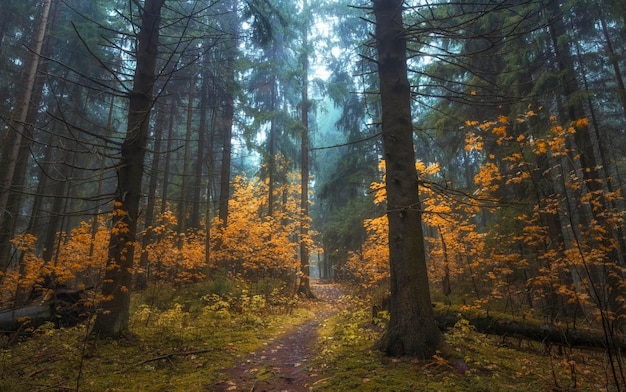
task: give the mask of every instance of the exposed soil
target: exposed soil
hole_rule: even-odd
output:
[[[317,299],[315,317],[300,325],[295,326],[272,340],[266,342],[264,348],[251,354],[243,361],[225,372],[229,380],[213,386],[210,390],[216,392],[236,391],[259,392],[308,392],[320,378],[311,362],[315,355],[317,336],[317,330],[321,323],[336,312],[338,299],[343,293],[340,286],[336,284],[311,281],[311,288]]]

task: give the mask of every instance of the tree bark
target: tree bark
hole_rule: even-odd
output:
[[[231,0],[229,7],[229,11],[230,15],[227,15],[226,28],[227,33],[231,34],[230,40],[225,43],[225,56],[226,60],[223,90],[223,108],[221,116],[221,122],[223,134],[223,142],[220,181],[219,210],[219,217],[222,225],[226,227],[228,223],[228,204],[230,197],[230,186],[232,151],[232,143],[234,112],[234,96],[233,92],[235,84],[235,66],[234,61],[237,53],[238,29],[237,8],[238,4],[238,0]]]
[[[558,2],[548,0],[546,7],[548,14],[551,18],[549,29],[561,79],[562,93],[565,99],[567,118],[573,123],[582,118],[586,118],[586,113],[581,99],[577,97],[581,92],[574,68],[574,60],[571,49],[571,40],[567,39],[567,29],[560,14],[561,10]],[[619,241],[624,241],[619,235],[615,235],[619,245],[615,246],[606,238],[602,238],[596,246],[604,248],[606,254],[597,265],[590,265],[592,273],[586,277],[591,281],[592,294],[601,309],[611,311],[615,316],[620,316],[626,313],[622,299],[626,293],[623,283],[624,275],[623,268],[620,264]],[[594,138],[588,125],[578,126],[573,136],[585,186],[588,192],[598,194],[602,193],[606,184],[606,178],[602,176],[594,148]],[[602,195],[599,199],[600,208],[590,211],[595,219],[611,231],[615,230],[614,225],[608,223],[604,216],[609,210],[605,199]],[[581,215],[583,219],[589,219]]]
[[[129,104],[127,134],[121,148],[121,160],[117,170],[118,181],[114,203],[114,219],[109,248],[108,261],[102,291],[101,309],[97,315],[92,332],[100,336],[116,338],[121,337],[128,328],[131,286],[135,244],[140,201],[145,151],[149,126],[149,119],[154,100],[152,95],[156,76],[157,51],[159,42],[159,28],[161,16],[161,10],[165,0],[145,0],[141,15],[141,26],[138,34],[137,61]]]
[[[310,269],[309,260],[310,256],[309,243],[309,235],[308,231],[309,225],[308,191],[309,173],[309,136],[308,113],[309,109],[308,94],[308,73],[309,69],[308,52],[308,22],[304,21],[303,30],[303,41],[302,66],[303,76],[301,114],[302,127],[301,142],[301,190],[300,213],[300,279],[298,288],[298,292],[310,298],[314,297],[310,287]],[[303,1],[303,11],[307,13],[307,0]]]
[[[410,87],[407,76],[406,51],[406,41],[402,15],[403,0],[372,0],[376,23],[375,33],[382,112],[382,128],[384,157],[386,161],[387,214],[389,223],[390,279],[390,324],[383,341],[383,349],[390,356],[413,356],[421,358],[430,358],[439,346],[441,334],[435,322],[430,296],[425,253],[414,151],[410,99]]]
[[[162,213],[168,210],[169,198],[170,173],[172,165],[172,154],[167,153],[164,157],[165,158],[162,179],[160,212]],[[174,150],[174,125],[176,121],[177,109],[176,101],[172,98],[167,98],[171,100],[169,113],[166,128],[167,126],[166,146],[165,151],[169,152]]]
[[[147,247],[155,240],[155,235],[153,226],[155,221],[155,216],[157,197],[157,191],[159,179],[159,171],[161,164],[161,155],[164,127],[167,122],[167,116],[166,107],[161,100],[156,115],[156,126],[154,132],[154,142],[148,189],[144,221],[144,234],[142,238],[142,251],[139,263],[139,268],[136,273],[136,279],[135,286],[139,291],[147,288],[150,275],[150,266],[148,254],[146,251]]]
[[[599,331],[570,328],[563,328],[550,324],[542,323],[536,320],[527,320],[493,312],[488,312],[481,310],[461,311],[456,307],[437,306],[435,310],[435,319],[440,329],[444,330],[452,328],[458,322],[464,318],[477,332],[505,337],[529,339],[549,344],[563,345],[568,347],[589,348],[605,348],[607,340],[603,334]],[[626,349],[626,340],[622,337],[613,337],[612,342],[615,348]]]
[[[178,209],[178,221],[179,249],[182,249],[188,226],[188,221],[187,217],[189,201],[188,195],[189,189],[189,180],[191,148],[193,128],[193,117],[194,101],[196,93],[196,83],[194,74],[195,67],[191,65],[189,75],[189,84],[187,96],[186,124],[185,126],[186,130],[183,150],[183,170],[181,178],[180,199]]]
[[[207,118],[208,85],[205,78],[201,78],[200,82],[199,101],[200,116],[198,126],[198,138],[197,157],[194,164],[194,173],[192,197],[192,210],[190,220],[190,226],[195,229],[201,229],[201,198],[203,179],[203,171],[206,157],[205,152],[207,141],[207,131],[208,133]]]
[[[268,175],[268,216],[272,217],[274,214],[274,201],[275,183],[276,161],[275,137],[277,130],[276,117],[274,114],[270,121],[268,140],[268,169],[267,167]],[[277,79],[274,74],[271,79],[270,108],[271,112],[276,114]],[[276,43],[273,40],[272,47],[272,55],[276,53],[275,47]],[[272,60],[277,61],[275,55]]]
[[[37,72],[40,62],[40,57],[44,43],[52,2],[51,0],[44,0],[43,5],[41,19],[39,25],[34,41],[25,78],[24,84],[21,89],[22,93],[18,101],[15,114],[9,121],[9,133],[12,137],[8,139],[7,147],[9,148],[6,158],[6,164],[2,169],[2,176],[0,179],[0,233],[11,237],[11,219],[9,205],[12,185],[14,181],[20,155],[23,148],[23,136],[27,131],[27,119],[31,103],[31,99],[35,89]],[[8,264],[9,260],[6,253],[0,260],[0,266],[3,270]]]
[[[230,183],[231,171],[232,149],[232,128],[234,112],[232,97],[229,93],[225,100],[225,106],[222,115],[222,126],[223,136],[222,155],[220,177],[219,208],[219,216],[222,226],[226,227],[228,223],[228,204],[230,196]]]
[[[46,322],[53,322],[57,327],[62,326],[72,326],[86,319],[91,313],[91,309],[82,302],[86,299],[84,290],[57,289],[45,301],[41,301],[37,304],[32,303],[28,305],[7,310],[0,311],[0,333],[15,332],[20,331],[24,328],[35,328]]]

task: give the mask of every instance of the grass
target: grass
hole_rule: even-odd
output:
[[[87,339],[87,326],[57,330],[49,326],[40,327],[32,337],[0,351],[0,392],[63,391],[211,391],[213,386],[225,380],[224,370],[246,358],[248,354],[279,333],[314,317],[316,303],[304,301],[296,302],[291,298],[265,288],[263,296],[234,285],[218,296],[210,290],[224,290],[224,284],[208,283],[184,289],[163,288],[134,296],[131,334],[119,341]],[[384,319],[373,323],[367,304],[350,296],[342,297],[338,312],[323,323],[319,329],[318,352],[312,365],[317,375],[312,391],[350,392],[453,391],[611,391],[606,361],[602,353],[578,350],[548,349],[539,343],[486,336],[475,332],[468,324],[462,321],[445,335],[445,347],[430,361],[418,361],[408,358],[388,358],[372,348],[383,332]]]

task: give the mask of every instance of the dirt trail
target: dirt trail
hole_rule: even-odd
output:
[[[210,390],[214,392],[240,391],[253,392],[309,392],[315,381],[320,378],[312,366],[311,361],[315,355],[315,346],[317,339],[317,330],[323,321],[337,311],[337,301],[343,293],[339,285],[330,283],[311,282],[312,290],[320,303],[319,309],[314,318],[265,343],[265,347],[251,354],[242,362],[227,370],[228,381],[213,386]]]

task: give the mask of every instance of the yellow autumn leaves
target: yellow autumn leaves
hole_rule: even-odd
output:
[[[214,219],[213,226],[217,229],[212,232],[211,240],[218,244],[211,256],[214,264],[249,278],[285,274],[295,270],[299,262],[297,255],[300,243],[297,235],[302,219],[306,219],[306,225],[309,219],[300,217],[300,196],[299,175],[292,173],[287,183],[274,190],[276,197],[279,201],[274,207],[272,216],[267,216],[268,184],[257,180],[248,180],[242,177],[237,177],[234,182],[234,191],[229,204],[229,218],[227,226],[223,228],[219,219]],[[308,237],[304,240],[312,246],[312,238]]]
[[[574,134],[588,126],[588,119],[580,119],[565,126],[559,124],[556,117],[542,115],[540,107],[512,120],[502,115],[494,121],[467,121],[464,151],[471,160],[481,162],[473,176],[474,188],[466,192],[459,192],[446,184],[437,164],[415,163],[423,186],[419,187],[425,238],[427,244],[429,278],[436,296],[448,293],[450,283],[463,293],[466,306],[481,305],[487,302],[505,300],[510,308],[550,300],[554,294],[562,296],[564,301],[582,306],[591,306],[582,264],[586,259],[594,263],[605,258],[610,249],[604,249],[599,238],[609,236],[607,225],[617,225],[624,217],[623,212],[607,213],[605,225],[592,219],[590,226],[579,228],[580,240],[559,244],[552,237],[546,220],[549,216],[567,218],[567,194],[578,198],[570,201],[595,210],[622,198],[619,192],[590,192],[584,190],[584,182],[576,171],[565,171],[561,160],[574,161],[579,157],[572,147]],[[368,236],[360,250],[352,254],[348,262],[349,271],[365,287],[379,286],[388,278],[387,221],[385,216],[364,221]],[[560,178],[562,194],[549,194],[536,198],[540,191],[538,181],[553,181]],[[380,180],[371,184],[375,204],[385,203],[384,174]],[[564,229],[572,230],[571,223],[563,221]],[[383,174],[385,169],[383,161],[379,168]]]
[[[219,268],[248,279],[276,276],[285,277],[294,275],[299,262],[298,253],[300,244],[299,229],[301,223],[309,224],[308,218],[301,217],[299,174],[289,174],[286,184],[274,187],[274,215],[268,216],[268,184],[263,180],[238,177],[234,180],[232,197],[229,203],[229,221],[226,227],[216,218],[212,220],[208,236],[206,228],[194,228],[181,233],[178,229],[178,219],[175,213],[168,209],[159,214],[152,225],[140,231],[135,246],[134,273],[144,273],[151,283],[162,282],[173,284],[183,284],[197,281],[205,278],[209,270]],[[54,259],[45,261],[40,257],[36,238],[28,233],[13,238],[13,244],[22,253],[22,265],[1,273],[0,302],[7,303],[11,302],[19,290],[29,290],[46,276],[54,275],[59,283],[82,287],[99,287],[107,263],[110,234],[114,232],[119,233],[129,229],[122,223],[111,227],[110,221],[125,214],[115,207],[108,217],[102,216],[95,222],[82,222],[80,226],[68,232],[57,233],[58,239]],[[312,230],[309,236],[303,240],[313,249]],[[143,249],[141,242],[147,235],[151,239]],[[142,256],[148,263],[140,263]],[[207,247],[211,253],[207,259]]]

